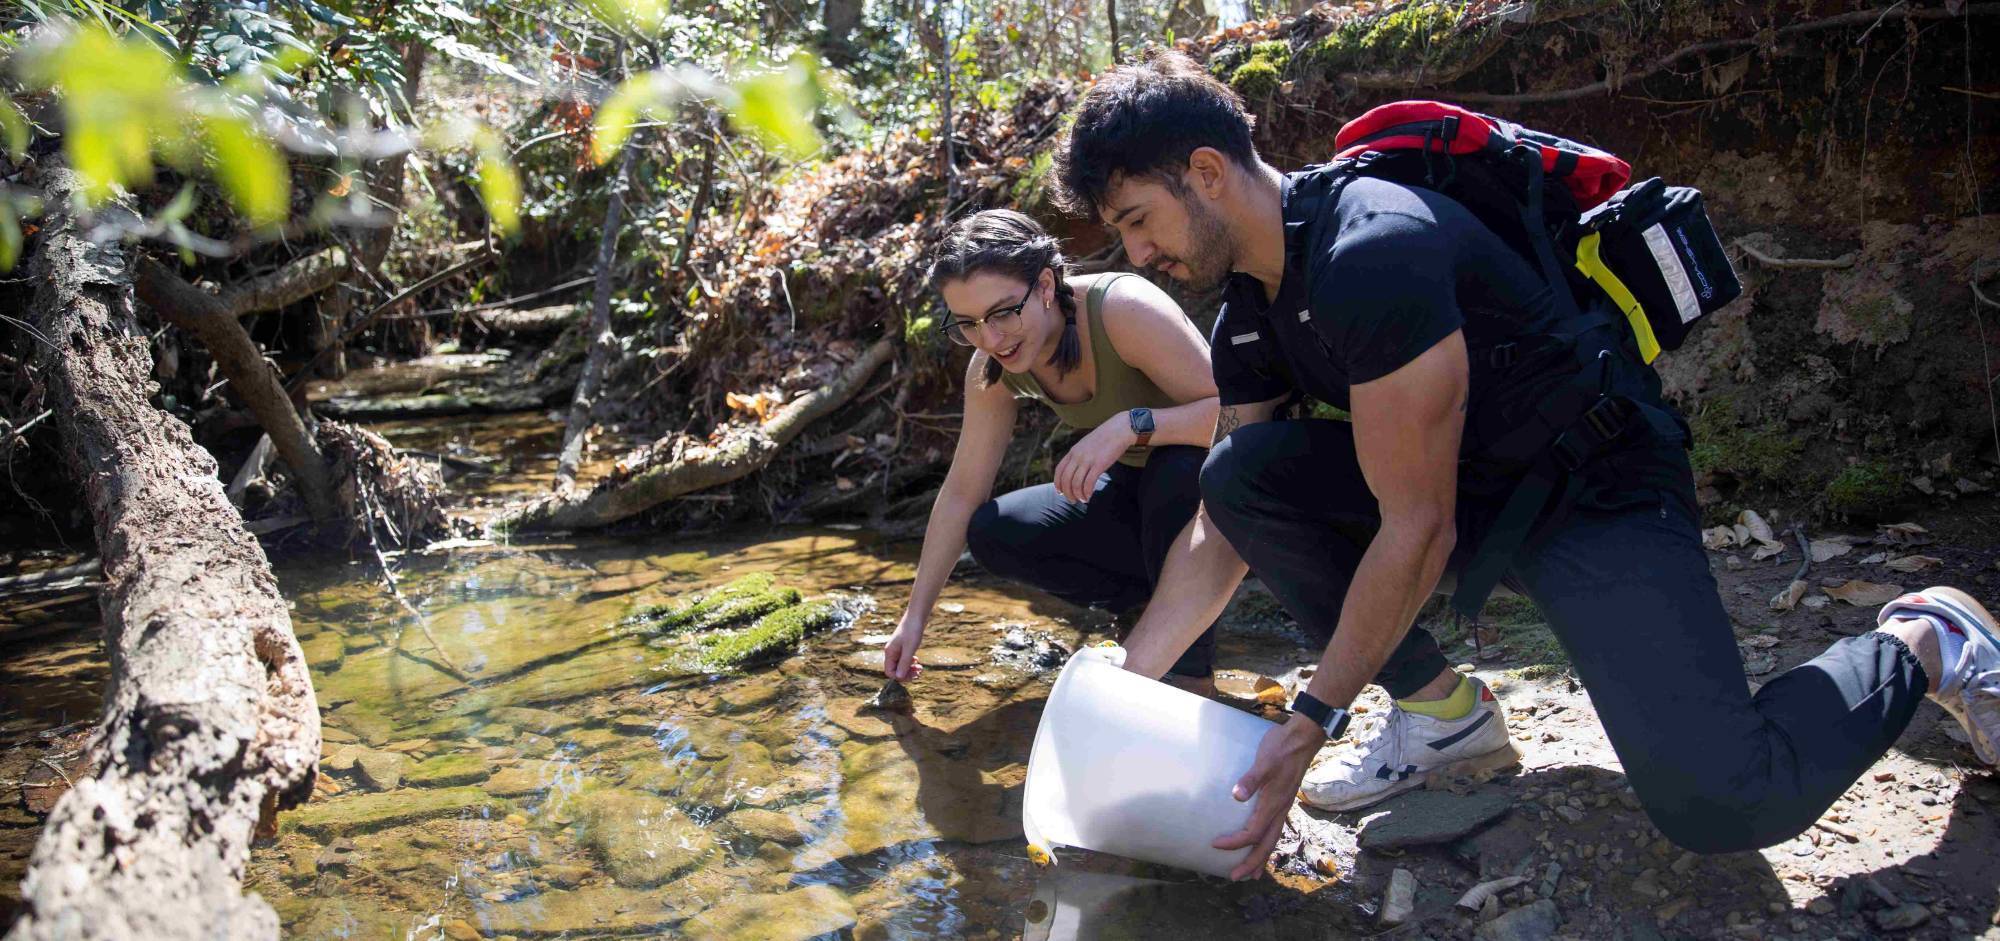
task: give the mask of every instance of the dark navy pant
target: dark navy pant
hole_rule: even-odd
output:
[[[1510,564],[1505,584],[1535,603],[1568,654],[1640,799],[1655,825],[1674,842],[1696,852],[1731,852],[1773,845],[1803,832],[1895,742],[1930,685],[1915,657],[1899,640],[1878,632],[1846,639],[1750,694],[1734,635],[1702,547],[1691,472],[1678,446],[1623,453],[1613,461],[1673,462],[1679,472],[1651,475],[1680,483],[1652,489],[1592,485],[1578,505],[1542,527]],[[1330,639],[1358,561],[1379,524],[1376,504],[1358,468],[1350,425],[1310,419],[1259,423],[1238,429],[1213,449],[1200,477],[1208,514],[1245,560],[1310,635]],[[1413,627],[1375,679],[1395,697],[1413,692],[1447,666],[1429,632]],[[1453,570],[1462,565],[1504,498],[1460,496]]]
[[[1089,504],[1068,502],[1051,483],[1020,489],[986,502],[975,511],[968,528],[968,546],[975,560],[996,575],[1031,585],[1074,604],[1123,611],[1144,605],[1151,596],[1170,546],[1195,513],[1200,499],[1198,480],[1207,450],[1192,445],[1155,446],[1143,469],[1116,463],[1099,478]],[[1212,673],[1215,629],[1212,624],[1169,671],[1177,676],[1204,677]]]

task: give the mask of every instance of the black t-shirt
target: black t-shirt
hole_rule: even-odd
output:
[[[1316,240],[1288,265],[1277,297],[1266,306],[1261,283],[1245,274],[1231,276],[1211,340],[1213,369],[1223,406],[1263,401],[1296,391],[1344,409],[1350,407],[1349,388],[1395,372],[1458,329],[1474,349],[1505,341],[1556,317],[1549,288],[1525,260],[1457,202],[1435,193],[1364,176],[1347,183],[1336,202],[1324,210],[1335,217],[1318,227]],[[1286,177],[1283,197],[1293,198],[1292,178]]]
[[[1336,201],[1319,211],[1334,215],[1315,228],[1313,243],[1291,254],[1277,296],[1266,305],[1261,283],[1244,273],[1231,276],[1211,338],[1212,366],[1222,406],[1241,405],[1300,393],[1344,409],[1351,408],[1349,388],[1393,373],[1457,330],[1462,330],[1472,359],[1514,339],[1547,333],[1560,316],[1551,289],[1534,267],[1461,204],[1435,192],[1362,176],[1346,184]],[[1633,491],[1692,490],[1680,439],[1670,442],[1643,432],[1588,467],[1586,501],[1603,505],[1622,501]],[[1545,396],[1552,376],[1529,369],[1496,373],[1475,368],[1468,384],[1470,416],[1516,415]],[[1671,415],[1660,399],[1658,376],[1635,361],[1620,368],[1619,393]],[[1461,457],[1474,457],[1484,445],[1470,426],[1462,437]],[[1294,198],[1294,178],[1286,177],[1283,199]],[[1462,464],[1462,477],[1480,464]]]

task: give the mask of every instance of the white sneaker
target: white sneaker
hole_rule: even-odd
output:
[[[1521,761],[1506,729],[1504,709],[1488,687],[1476,677],[1466,678],[1475,688],[1475,709],[1465,717],[1449,721],[1422,716],[1393,705],[1388,715],[1345,743],[1331,744],[1303,780],[1298,797],[1307,805],[1325,811],[1342,812],[1362,808],[1436,779],[1510,767]]]
[[[1878,624],[1885,624],[1894,617],[1926,613],[1946,623],[1944,628],[1963,640],[1955,663],[1943,663],[1943,673],[1931,698],[1960,722],[1966,731],[1976,755],[1987,764],[2000,766],[2000,623],[1977,601],[1958,589],[1940,586],[1901,596],[1885,605],[1878,615]]]

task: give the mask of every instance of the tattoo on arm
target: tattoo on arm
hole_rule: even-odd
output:
[[[1222,406],[1219,410],[1212,444],[1219,442],[1240,425],[1235,409],[1229,406]]]

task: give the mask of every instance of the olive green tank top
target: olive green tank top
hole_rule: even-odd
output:
[[[1111,284],[1130,273],[1115,273],[1099,279],[1088,292],[1083,313],[1089,329],[1095,373],[1095,392],[1088,400],[1075,403],[1062,403],[1051,400],[1031,374],[1002,373],[1002,381],[1018,399],[1032,399],[1048,405],[1064,426],[1084,431],[1092,430],[1117,414],[1136,407],[1163,409],[1179,405],[1141,371],[1120,358],[1102,323],[1101,312],[1102,300]],[[1118,461],[1129,466],[1143,467],[1151,448],[1136,446],[1128,449]]]

